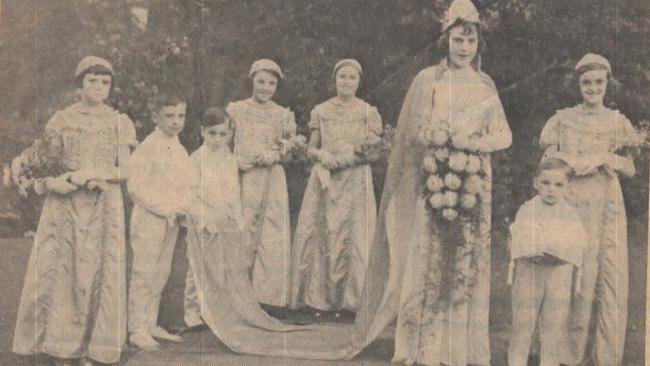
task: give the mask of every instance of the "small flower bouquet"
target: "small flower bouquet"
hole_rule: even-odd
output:
[[[63,146],[47,136],[38,139],[29,147],[23,151],[20,155],[13,159],[11,166],[4,169],[4,181],[5,185],[10,186],[15,185],[22,196],[26,196],[30,188],[33,187],[35,180],[47,177],[59,176],[68,172],[68,170],[62,162],[63,152]]]
[[[391,151],[394,134],[394,128],[388,124],[379,136],[373,134],[369,134],[365,141],[355,147],[354,151],[355,155],[360,156],[365,163],[375,163],[388,161]]]
[[[307,155],[307,150],[308,146],[306,137],[302,135],[291,136],[289,135],[284,135],[284,136],[276,140],[274,148],[275,150],[283,152],[285,157],[285,161],[299,162],[303,162],[308,160]]]
[[[637,134],[636,139],[624,141],[618,146],[615,152],[618,154],[627,156],[636,157],[640,155],[643,150],[650,151],[650,120],[641,120],[636,128],[636,132]]]
[[[437,121],[422,126],[418,134],[418,141],[428,148],[422,162],[425,193],[428,197],[428,206],[436,215],[448,221],[454,221],[460,216],[473,219],[478,213],[480,194],[483,186],[482,161],[478,155],[469,151],[463,143],[452,142],[449,124],[445,121]]]

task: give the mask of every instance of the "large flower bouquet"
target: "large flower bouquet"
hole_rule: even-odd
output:
[[[440,268],[438,278],[430,278],[432,282],[438,283],[440,287],[440,300],[451,303],[460,303],[468,299],[469,289],[477,282],[477,259],[484,249],[478,233],[480,220],[480,207],[481,193],[484,187],[485,174],[482,168],[482,160],[476,151],[475,140],[462,135],[463,130],[454,134],[448,121],[429,119],[418,130],[417,141],[426,148],[422,161],[422,190],[437,238],[432,249],[439,252],[440,262],[435,265]]]
[[[483,185],[482,162],[480,156],[470,151],[464,139],[452,139],[450,127],[448,121],[435,121],[421,127],[418,133],[418,141],[427,147],[422,164],[425,183],[425,193],[428,197],[428,206],[437,216],[448,221],[453,221],[460,217],[469,218],[475,218],[479,212],[480,194]]]

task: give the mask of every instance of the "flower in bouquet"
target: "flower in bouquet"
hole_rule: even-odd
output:
[[[417,137],[417,141],[421,144],[427,146],[431,144],[431,140],[430,129],[429,129],[425,127],[421,127],[418,132]]]
[[[454,191],[450,190],[443,192],[444,198],[444,205],[447,207],[456,207],[458,203],[458,193]]]
[[[451,138],[453,147],[460,150],[465,150],[469,149],[470,145],[470,140],[469,136],[466,135],[461,133],[456,133]]]
[[[460,172],[464,171],[468,162],[468,155],[461,151],[457,150],[450,153],[449,160],[449,168],[456,172]]]
[[[354,154],[362,158],[367,163],[373,163],[387,160],[390,155],[392,145],[393,133],[391,126],[386,126],[380,135],[369,133],[364,142],[354,148]]]
[[[63,147],[60,141],[52,136],[47,135],[42,138],[36,139],[34,143],[13,160],[11,165],[10,172],[11,179],[22,195],[27,195],[27,189],[31,187],[35,179],[59,176],[69,171],[62,162]]]
[[[438,161],[442,162],[446,162],[448,160],[449,156],[449,149],[446,147],[442,147],[440,148],[439,148],[434,151],[434,155]]]
[[[277,138],[275,142],[274,150],[284,151],[287,152],[291,152],[304,147],[308,143],[305,137],[301,135],[286,138],[282,137],[283,138]]]
[[[435,146],[442,146],[446,145],[449,140],[449,134],[447,130],[441,129],[435,129],[431,131],[430,142]]]
[[[455,220],[458,216],[458,211],[452,208],[447,208],[443,210],[442,211],[442,217],[447,220],[450,221],[451,221]]]
[[[307,143],[307,139],[305,136],[301,135],[297,135],[292,139],[294,143],[294,144],[301,145],[306,145]]]
[[[426,172],[431,174],[435,174],[438,170],[436,159],[433,155],[426,155],[423,159],[423,167]]]
[[[477,206],[478,201],[477,197],[475,193],[465,193],[461,195],[460,202],[462,208],[467,209],[472,209]]]
[[[445,186],[452,190],[458,190],[462,185],[462,181],[459,176],[455,174],[450,172],[445,175],[444,182]]]
[[[479,156],[473,154],[469,154],[467,159],[467,163],[465,167],[465,171],[470,174],[474,174],[478,173],[481,168],[482,164],[482,162]]]
[[[650,148],[650,121],[644,120],[639,122],[636,128],[636,135],[626,139],[618,139],[615,153],[621,155],[634,157],[639,156],[642,150]]]
[[[439,192],[438,193],[434,193],[428,200],[431,207],[435,209],[439,209],[445,206],[445,198],[443,194]]]
[[[427,189],[431,192],[439,192],[443,189],[445,185],[443,181],[439,176],[435,175],[430,175],[427,180],[426,185],[427,183]]]
[[[481,190],[483,185],[483,181],[479,175],[474,174],[469,176],[465,178],[463,185],[464,191],[470,193],[479,193]]]
[[[289,138],[288,139],[282,138],[277,139],[274,149],[275,150],[283,152],[285,155],[286,162],[290,161],[297,162],[305,162],[309,161],[307,154],[307,150],[308,146],[306,137],[302,135],[297,135]]]

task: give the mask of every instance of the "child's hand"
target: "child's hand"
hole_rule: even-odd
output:
[[[282,151],[287,151],[291,149],[292,149],[293,145],[292,141],[286,139],[280,138],[276,141],[277,150]]]
[[[613,153],[603,153],[601,158],[603,162],[603,165],[610,168],[610,169],[618,171],[618,170],[625,165],[622,160],[625,158],[620,155]]]
[[[206,230],[211,234],[215,234],[219,232],[219,228],[216,222],[213,221],[215,220],[211,220],[211,222],[207,223],[205,227],[205,231]]]
[[[481,148],[481,146],[479,138],[474,138],[470,137],[468,140],[468,144],[467,149],[468,150],[475,153],[478,152],[480,152]]]
[[[586,156],[581,159],[581,164],[579,164],[579,169],[576,169],[576,172],[582,175],[585,175],[593,173],[600,167],[606,165],[608,159],[606,154],[598,153],[600,154],[594,154]]]
[[[54,177],[47,178],[45,182],[46,188],[50,191],[63,195],[75,191],[78,187],[68,181],[70,173],[54,178]]]
[[[256,167],[256,161],[257,159],[252,160],[254,161],[238,161],[238,166],[239,170],[243,172],[247,172],[251,170]]]
[[[321,163],[323,167],[329,170],[333,170],[337,168],[338,166],[337,160],[335,156],[330,153],[326,151],[321,150],[318,157],[319,162]]]
[[[92,180],[97,180],[99,177],[99,173],[94,170],[82,170],[71,173],[70,178],[71,183],[80,186],[84,186],[88,182]]]
[[[255,160],[256,165],[263,166],[271,166],[276,164],[280,162],[281,158],[281,154],[280,153],[276,151],[272,151],[272,152],[267,153],[259,157]]]
[[[90,180],[86,183],[86,187],[90,190],[99,189],[97,190],[103,191],[107,189],[108,187],[106,181],[102,180],[95,179],[91,180]]]
[[[166,219],[169,226],[173,226],[178,224],[178,220],[179,214],[178,212],[173,212],[168,214],[167,213]]]
[[[320,158],[321,150],[313,147],[308,147],[306,151],[306,154],[308,158],[314,161],[320,161]]]

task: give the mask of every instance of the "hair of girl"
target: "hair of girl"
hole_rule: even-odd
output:
[[[211,107],[205,111],[201,117],[201,127],[209,127],[226,123],[230,126],[230,118],[226,111],[222,108],[218,107]]]
[[[603,56],[591,53],[588,53],[581,58],[577,63],[574,70],[575,74],[578,78],[583,74],[589,71],[600,70],[606,70],[608,80],[612,79],[612,73],[611,66],[608,60]]]
[[[462,19],[457,19],[451,26],[444,30],[436,42],[436,53],[441,57],[447,57],[449,53],[450,30],[461,25],[463,30],[462,35],[470,35],[473,33],[477,34],[478,41],[477,58],[486,50],[486,45],[482,35],[484,27],[481,22],[472,22]]]
[[[276,77],[279,85],[282,80],[284,79],[284,75],[279,65],[273,60],[264,58],[265,59],[260,59],[254,62],[251,66],[249,73],[249,77],[252,81],[255,75],[260,71],[265,71],[270,73]]]
[[[88,74],[101,75],[107,75],[111,76],[111,90],[113,86],[112,80],[113,76],[113,71],[102,65],[92,65],[84,70],[82,73],[75,77],[75,85],[78,89],[83,87],[83,81],[84,77]]]
[[[359,73],[360,79],[363,75],[363,69],[361,65],[357,60],[353,59],[342,59],[337,62],[334,67],[332,74],[332,79],[335,81],[338,70],[345,66],[349,66],[355,68]]]

